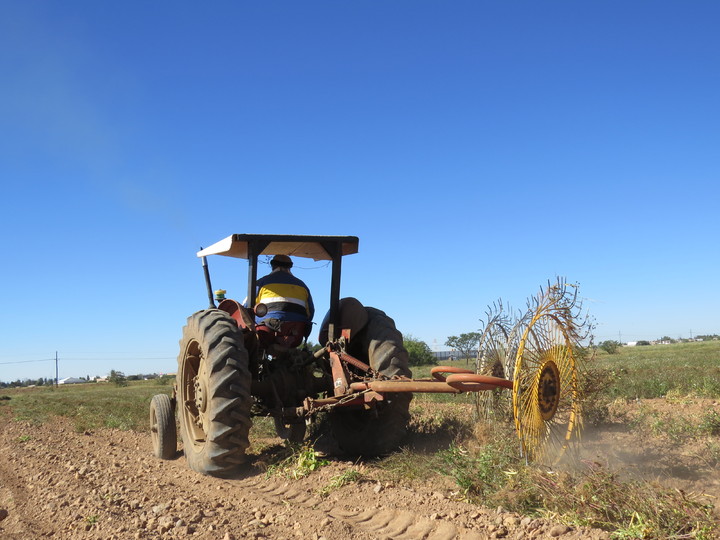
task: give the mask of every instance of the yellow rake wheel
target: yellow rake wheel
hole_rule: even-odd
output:
[[[539,461],[549,464],[557,463],[568,448],[576,441],[581,425],[580,388],[574,338],[576,334],[572,322],[564,317],[562,310],[557,311],[554,304],[540,301],[519,341],[514,371],[512,399],[516,431],[520,439],[523,453],[528,461]]]

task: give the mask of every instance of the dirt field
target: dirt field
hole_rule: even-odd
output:
[[[405,539],[560,538],[606,539],[610,534],[596,530],[572,528],[548,521],[456,501],[450,481],[445,485],[403,487],[370,480],[344,486],[323,496],[321,492],[333,478],[353,465],[339,460],[300,480],[268,478],[259,462],[252,465],[243,479],[223,480],[201,476],[189,470],[183,457],[167,462],[152,457],[149,434],[112,430],[78,433],[63,419],[52,425],[34,426],[0,417],[3,427],[0,444],[0,539],[56,538],[71,539],[182,538],[217,539],[261,538],[356,539],[385,538]],[[720,476],[715,465],[701,448],[677,447],[664,436],[651,437],[617,423],[618,428],[586,433],[585,458],[614,466],[624,474],[658,479],[667,484],[717,498],[720,494]],[[720,410],[719,402],[698,402],[684,407],[685,414],[700,410]],[[628,418],[640,411],[641,404],[630,404],[624,412]],[[668,406],[662,401],[642,405],[661,409]]]
[[[683,437],[681,433],[684,426],[697,425],[698,419],[712,413],[720,414],[720,401],[709,399],[678,400],[652,399],[637,401],[616,406],[613,412],[614,423],[597,428],[586,427],[583,438],[583,454],[586,459],[594,460],[618,472],[619,477],[645,480],[703,497],[716,506],[720,505],[720,438],[717,434],[694,438]]]

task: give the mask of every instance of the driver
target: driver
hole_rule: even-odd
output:
[[[314,316],[314,305],[310,291],[303,281],[293,275],[291,271],[293,263],[288,255],[275,255],[270,263],[272,272],[257,281],[256,305],[261,302],[267,306],[269,312],[264,316],[255,320],[258,326],[270,326],[273,330],[271,319],[276,319],[282,323],[280,334],[293,338],[286,340],[285,344],[290,347],[299,345],[303,337],[307,339],[312,329],[312,320]]]

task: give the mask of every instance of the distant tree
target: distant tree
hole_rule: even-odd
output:
[[[459,356],[461,358],[465,358],[468,363],[470,358],[470,357],[475,355],[478,347],[481,334],[477,332],[462,333],[458,336],[449,336],[444,344],[458,350]]]
[[[435,358],[429,346],[423,341],[417,339],[412,336],[413,335],[405,334],[403,344],[409,355],[409,361],[410,365],[420,365],[435,364]]]
[[[636,342],[637,347],[638,346],[647,346],[651,345],[649,341],[643,340]]]
[[[609,354],[615,354],[618,352],[618,348],[622,345],[617,341],[611,340],[607,340],[602,342],[597,346],[602,350],[603,350]]]
[[[123,372],[117,371],[112,369],[108,378],[108,381],[118,386],[127,386],[127,379]]]
[[[662,342],[677,343],[675,342],[677,341],[668,336],[664,336],[660,338],[657,340]]]
[[[171,385],[175,378],[173,376],[166,374],[164,374],[157,378],[157,382],[162,385]]]

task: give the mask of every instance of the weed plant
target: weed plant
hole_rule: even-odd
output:
[[[363,479],[364,475],[360,468],[353,467],[342,472],[337,475],[333,476],[328,484],[318,491],[321,497],[327,497],[330,493],[347,485],[361,481]]]
[[[279,453],[275,459],[268,467],[266,474],[268,477],[275,476],[282,476],[287,478],[296,479],[302,478],[308,475],[322,467],[329,464],[329,460],[322,458],[318,452],[309,444],[300,445],[296,445],[288,443],[284,452]]]

